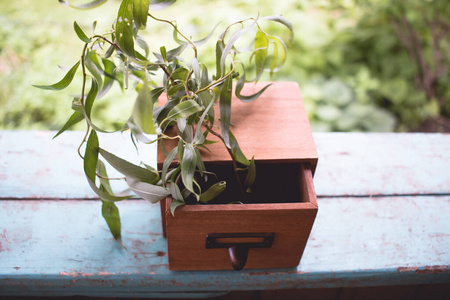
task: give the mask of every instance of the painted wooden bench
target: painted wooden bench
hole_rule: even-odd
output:
[[[83,132],[68,132],[52,141],[53,132],[25,131],[0,131],[0,296],[64,296],[77,295],[107,297],[206,297],[230,291],[382,286],[450,283],[450,135],[434,134],[315,133],[314,137],[319,154],[319,163],[314,179],[319,206],[317,218],[300,264],[294,269],[280,269],[202,272],[174,272],[167,269],[166,242],[162,235],[159,206],[137,199],[118,203],[122,219],[124,249],[113,240],[101,215],[101,204],[89,189],[82,170],[82,163],[75,151]],[[126,136],[117,135],[103,140],[115,152],[127,152],[120,140]],[[155,160],[155,148],[142,153]]]

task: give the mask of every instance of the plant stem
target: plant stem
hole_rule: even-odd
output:
[[[149,13],[148,16],[149,16],[153,19],[157,21],[167,23],[171,25],[177,32],[179,34],[191,45],[194,51],[194,55],[196,59],[198,54],[197,52],[197,48],[195,44],[188,38],[179,31],[176,25],[174,25],[171,21],[160,19],[159,19],[155,17]]]

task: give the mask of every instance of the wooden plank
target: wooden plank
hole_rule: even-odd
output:
[[[450,194],[450,134],[393,133],[317,133],[314,136],[320,158],[314,180],[317,194],[321,196],[333,196],[366,195],[372,196],[385,195],[443,194]]]
[[[321,288],[440,283],[450,283],[450,229],[447,217],[450,213],[450,196],[371,197],[319,198],[319,211],[301,262],[296,268],[267,270],[184,272],[168,271],[165,239],[161,236],[160,206],[137,200],[118,203],[122,219],[125,250],[114,242],[100,214],[101,205],[98,201],[16,200],[4,200],[0,202],[0,295],[71,295],[145,297],[159,293],[204,292],[218,292],[230,290],[249,290],[303,288]]]
[[[320,157],[314,180],[317,196],[381,195],[446,194],[450,194],[450,134],[390,134],[368,133],[315,133],[314,138]],[[82,171],[82,162],[75,151],[83,137],[84,132],[68,132],[53,140],[51,139],[55,132],[24,131],[0,131],[0,194],[0,198],[37,199],[41,198],[74,199],[95,198],[88,185]],[[100,136],[106,145],[106,149],[136,161],[134,149],[123,141],[127,135],[117,135]],[[153,145],[140,148],[141,154],[149,158],[147,162],[156,162],[156,149]]]
[[[78,131],[65,133],[53,140],[52,138],[56,132],[46,131],[0,131],[0,198],[23,199],[38,199],[43,198],[52,199],[88,199],[97,198],[90,188],[85,177],[83,169],[83,162],[77,153],[77,149],[86,133]],[[137,163],[142,159],[152,166],[156,168],[156,145],[140,145],[140,159],[130,140],[129,134],[115,134],[99,134],[100,143],[103,148],[132,162]],[[126,188],[125,183],[120,184],[114,180],[116,190],[122,190]],[[109,167],[109,173],[112,177],[118,174]]]

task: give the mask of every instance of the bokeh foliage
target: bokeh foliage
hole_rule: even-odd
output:
[[[158,15],[170,19],[174,14],[184,28],[189,28],[191,36],[204,36],[219,19],[226,23],[248,16],[282,14],[294,24],[296,35],[291,44],[287,63],[282,71],[275,75],[274,79],[299,81],[314,131],[378,131],[407,130],[418,125],[428,118],[450,114],[449,61],[449,29],[450,1],[438,0],[417,0],[399,1],[377,0],[299,1],[269,1],[259,0],[233,1],[215,0],[181,1]],[[67,70],[59,70],[57,65],[68,69],[79,56],[78,39],[72,30],[74,18],[86,30],[92,25],[82,20],[98,19],[98,30],[111,27],[105,20],[115,11],[97,12],[112,6],[105,6],[89,11],[77,11],[60,5],[55,1],[0,1],[0,107],[0,129],[60,129],[71,112],[66,107],[76,90],[52,93],[31,88],[31,84],[48,82],[61,77]],[[127,101],[126,96],[118,88],[115,98],[124,99],[112,106],[108,97],[98,103],[93,113],[95,118],[101,122],[103,116],[117,116],[117,122],[99,125],[114,127],[123,122],[120,118],[122,110],[132,110],[132,101]],[[424,69],[415,63],[412,53],[417,53],[418,44],[425,64],[429,85],[434,91],[423,89]],[[151,30],[156,41],[166,42],[171,40],[171,31],[162,26]],[[408,36],[418,41],[410,52],[404,38]],[[441,58],[436,60],[436,53],[441,53]],[[203,49],[203,55],[212,50]],[[157,43],[152,49],[160,49]],[[211,55],[211,65],[214,59]]]

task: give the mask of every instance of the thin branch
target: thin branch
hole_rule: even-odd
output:
[[[177,32],[179,34],[191,45],[194,51],[194,55],[196,59],[198,54],[197,52],[197,48],[194,42],[193,42],[178,30],[178,27],[172,23],[173,22],[167,20],[161,19],[155,17],[149,13],[148,16],[157,21],[167,23],[171,25]]]

